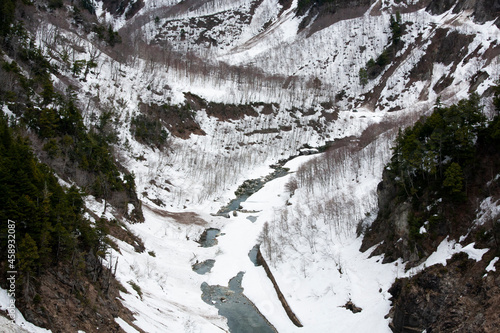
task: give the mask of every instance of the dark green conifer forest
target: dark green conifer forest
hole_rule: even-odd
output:
[[[461,215],[471,213],[465,207],[471,206],[471,199],[481,195],[481,184],[500,167],[500,117],[498,113],[500,111],[499,86],[497,86],[494,101],[498,115],[488,122],[483,113],[480,97],[474,93],[468,98],[448,107],[444,107],[438,102],[430,116],[422,118],[413,126],[399,132],[395,145],[391,162],[387,165],[387,170],[395,181],[399,190],[398,196],[400,202],[409,200],[412,204],[412,213],[409,218],[410,238],[417,243],[424,237],[436,238],[457,231],[453,221],[462,219]],[[487,231],[488,237],[499,238],[500,225],[498,223]],[[425,221],[429,221],[425,225],[430,236],[419,232]]]
[[[89,279],[101,288],[109,288],[109,282],[103,284],[102,278],[104,273],[102,262],[110,242],[108,236],[110,221],[94,216],[91,221],[85,213],[85,196],[92,195],[97,199],[118,209],[119,213],[130,220],[138,222],[143,220],[141,208],[135,190],[134,176],[119,164],[114,153],[113,145],[116,141],[112,112],[106,112],[88,125],[84,124],[77,94],[71,85],[64,91],[58,90],[54,85],[52,77],[61,71],[34,43],[21,20],[17,20],[16,10],[29,9],[32,4],[27,1],[4,0],[0,5],[0,55],[5,55],[0,62],[0,186],[0,275],[5,278],[8,271],[17,271],[16,305],[21,308],[40,300],[39,291],[40,279],[47,271],[63,273],[77,284],[79,280]],[[15,261],[8,257],[8,233],[14,224],[16,252]],[[95,63],[86,62],[80,70],[86,72],[95,68]],[[71,64],[68,59],[67,67],[76,68],[80,64]],[[133,204],[136,208],[129,213],[129,204]],[[114,43],[118,42],[118,38],[113,31]]]

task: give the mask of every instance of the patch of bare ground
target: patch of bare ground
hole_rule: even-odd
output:
[[[253,106],[254,105],[246,104],[238,105],[210,102],[207,107],[206,111],[209,116],[215,117],[222,121],[234,120],[243,119],[246,115],[256,117],[258,116],[258,113]]]
[[[144,0],[133,1],[135,0],[123,0],[119,1],[115,0],[102,0],[104,10],[108,11],[111,15],[118,16],[125,14],[126,19],[130,19],[142,9],[145,5]]]
[[[493,42],[483,55],[483,58],[487,60],[485,66],[488,66],[493,60],[497,59],[500,54],[500,44],[496,43],[498,42],[496,41],[494,42]]]
[[[454,73],[458,65],[462,61],[468,61],[472,56],[477,55],[477,50],[471,54],[467,55],[468,50],[468,46],[475,37],[471,35],[465,35],[455,31],[439,28],[434,33],[424,55],[410,72],[406,88],[411,87],[415,82],[420,81],[427,82],[419,97],[420,100],[426,100],[428,95],[428,89],[433,89],[436,93],[440,93],[452,84],[453,80],[453,75],[443,75],[432,88],[430,85],[430,81],[432,77],[434,63],[441,63],[447,66],[453,64],[448,73]],[[393,74],[399,63],[408,57],[412,50],[422,47],[426,41],[419,36],[416,41],[411,45],[407,49],[403,54],[393,60],[392,64],[383,74],[379,84],[371,91],[366,94],[366,102],[364,106],[370,109],[374,109],[380,105],[378,100],[382,91],[386,85],[387,81]],[[491,47],[483,57],[489,59],[493,59],[500,51]]]
[[[489,78],[489,74],[487,72],[483,71],[478,71],[471,79],[471,85],[469,89],[469,93],[472,93],[476,91],[480,84],[484,82],[485,80]]]
[[[188,104],[180,106],[167,104],[161,105],[153,104],[147,105],[149,104],[140,103],[140,110],[142,114],[153,119],[159,119],[168,129],[172,135],[184,139],[190,138],[191,134],[200,135],[204,135],[206,134],[201,128],[194,118],[194,112]]]
[[[140,253],[145,251],[145,247],[143,242],[140,237],[139,237],[132,232],[125,226],[116,220],[108,222],[109,235],[110,235],[133,246],[136,252]],[[120,249],[114,249],[118,251]],[[113,246],[112,244],[109,245]]]
[[[88,333],[99,332],[124,332],[114,319],[119,317],[140,332],[145,332],[133,324],[134,318],[132,313],[121,304],[119,291],[127,291],[115,279],[111,270],[101,266],[100,277],[93,281],[89,275],[74,274],[75,267],[59,265],[43,273],[37,280],[37,292],[30,304],[21,303],[17,304],[26,319],[34,324],[51,330],[55,333],[74,332],[81,330]],[[87,261],[96,259],[80,258]]]
[[[456,14],[462,11],[468,10],[472,10],[473,14],[472,16],[475,22],[480,23],[486,23],[484,22],[495,20],[495,24],[499,27],[500,23],[499,17],[500,9],[500,3],[496,0],[480,0],[468,1],[462,0],[458,1],[454,0],[431,0],[426,9],[427,11],[435,15],[439,15],[453,8],[452,12]]]
[[[280,133],[280,129],[276,128],[266,128],[268,129],[255,130],[251,132],[245,133],[246,136],[250,136],[256,134],[267,134]]]
[[[278,0],[279,3],[282,7],[278,15],[279,18],[283,13],[285,11],[290,8],[293,2],[292,0]]]
[[[448,73],[454,73],[458,65],[463,60],[468,60],[467,54],[468,50],[468,46],[475,37],[471,35],[465,35],[455,31],[439,28],[435,32],[427,49],[425,54],[410,72],[410,80],[406,86],[407,88],[417,81],[427,81],[431,79],[433,74],[433,67],[434,63],[441,63],[446,66],[453,64]],[[441,77],[433,88],[438,94],[454,81],[451,75]]]
[[[193,225],[204,226],[208,224],[207,222],[196,213],[192,212],[171,212],[157,208],[151,206],[143,203],[145,209],[147,209],[162,217],[171,219],[180,224],[189,225]]]
[[[338,120],[338,118],[339,112],[337,111],[332,112],[328,112],[324,110],[322,110],[321,113],[323,118],[328,122],[333,122],[337,120]]]
[[[379,83],[375,86],[373,90],[365,94],[365,98],[366,102],[363,106],[373,111],[378,105],[379,99],[384,88],[386,87],[388,79],[393,75],[395,71],[398,67],[400,63],[410,55],[414,47],[418,47],[418,43],[414,43],[413,45],[409,46],[403,54],[399,56],[395,57],[388,69],[383,73]]]
[[[111,220],[105,220],[105,226],[107,230],[107,234],[128,244],[132,246],[136,252],[140,253],[144,251],[145,247],[143,241],[136,235],[132,232],[121,222],[115,219]],[[118,252],[121,251],[116,243],[109,239],[107,242],[110,246]],[[91,215],[95,220],[99,220],[99,216],[88,209],[87,213]]]
[[[212,102],[208,102],[202,98],[192,93],[185,93],[186,103],[191,109],[199,111],[200,110],[205,110],[208,115],[216,118],[220,121],[238,120],[248,116],[257,117],[259,113],[267,115],[274,113],[275,108],[279,108],[279,104],[271,103],[256,102],[248,104],[228,104]]]
[[[370,0],[353,0],[351,1],[335,1],[331,2],[311,1],[312,5],[299,8],[297,13],[299,16],[306,14],[299,25],[299,30],[303,30],[309,26],[308,37],[316,32],[326,28],[340,21],[346,20],[362,16],[370,7]]]
[[[358,307],[350,300],[342,307],[343,307],[350,311],[354,313],[358,313],[362,311],[362,308]]]

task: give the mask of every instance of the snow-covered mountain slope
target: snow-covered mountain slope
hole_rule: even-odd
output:
[[[120,251],[112,248],[106,257],[111,267],[118,262],[116,276],[129,293],[122,293],[123,302],[135,315],[135,326],[146,332],[219,332],[229,329],[226,319],[202,299],[202,284],[225,286],[242,270],[244,293],[279,332],[388,332],[389,290],[395,278],[413,275],[418,271],[405,272],[402,263],[382,264],[382,258],[359,252],[358,228],[371,224],[377,212],[376,189],[398,128],[407,126],[431,110],[438,97],[448,105],[475,91],[486,98],[491,97],[490,87],[499,77],[500,31],[493,21],[477,23],[471,11],[446,10],[438,15],[425,9],[429,1],[371,1],[359,16],[342,12],[320,15],[304,26],[300,25],[312,11],[297,16],[298,1],[259,0],[255,1],[144,0],[144,6],[131,18],[108,14],[104,1],[95,3],[97,21],[117,28],[124,42],[111,49],[95,33],[72,21],[69,2],[58,13],[41,12],[35,41],[60,69],[61,75],[52,78],[61,92],[70,85],[77,87],[86,126],[94,127],[103,111],[111,112],[114,127],[118,129],[116,148],[119,162],[135,175],[136,189],[143,206],[145,222],[137,225],[125,220],[126,227],[143,240],[146,250],[141,253],[125,242],[115,239]],[[331,144],[335,149],[323,154],[297,157],[286,164],[291,173],[271,181],[245,201],[236,217],[213,216],[234,197],[235,190],[247,179],[263,177],[274,171],[268,166],[299,154],[303,147],[319,147]],[[142,143],[134,133],[132,122],[148,108],[161,110],[147,116],[160,119],[161,125],[171,133],[163,149]],[[403,31],[400,44],[377,76],[363,83],[359,75],[372,59],[376,59],[394,43],[389,21],[399,12]],[[289,320],[262,266],[254,266],[247,253],[258,243],[288,303],[304,326],[299,329]],[[221,229],[218,244],[207,249],[195,242],[208,227]],[[438,250],[431,263],[440,262],[462,249],[449,242]],[[86,206],[99,216],[105,211],[110,218],[122,216],[89,197]],[[210,272],[200,276],[191,266],[210,259],[216,260]],[[85,74],[74,71],[75,61],[95,62],[97,66]],[[173,133],[189,120],[201,130]],[[115,319],[126,333],[138,331],[119,318]],[[168,123],[173,118],[173,107],[180,121]],[[494,111],[488,103],[484,111],[489,115]],[[464,252],[478,254],[472,245]],[[355,314],[349,303],[362,309]],[[65,13],[63,24],[56,17]]]
[[[243,65],[250,70],[262,70],[268,75],[279,75],[289,79],[288,91],[296,80],[301,89],[306,82],[318,79],[314,93],[320,101],[333,100],[338,93],[343,92],[343,103],[337,103],[339,107],[359,107],[367,102],[365,98],[376,101],[369,104],[371,109],[386,110],[398,110],[405,109],[423,100],[435,100],[437,95],[454,96],[461,92],[460,98],[468,90],[472,80],[480,72],[488,73],[489,78],[480,83],[479,92],[484,91],[498,75],[498,64],[494,61],[497,47],[498,30],[492,21],[476,25],[470,11],[455,12],[451,9],[440,15],[433,15],[425,10],[423,1],[415,10],[415,1],[395,3],[375,1],[363,16],[350,19],[331,17],[333,23],[320,30],[309,28],[298,30],[302,18],[295,15],[297,1],[286,9],[276,1],[266,0],[259,3],[233,3],[230,10],[227,6],[213,9],[213,14],[195,9],[191,12],[169,16],[145,24],[142,30],[147,39],[156,43],[168,43],[166,47],[186,52],[191,52],[205,58],[222,60],[231,64]],[[376,59],[390,43],[391,33],[389,25],[390,17],[399,11],[404,32],[401,39],[403,45],[395,55],[397,61],[386,67],[379,77],[363,86],[359,79],[359,70],[365,66],[370,59]],[[425,54],[432,53],[440,41],[436,35],[442,28],[448,35],[454,32],[472,38],[447,50],[458,54],[450,64],[435,58],[436,65],[427,64],[425,70],[430,72],[423,81],[415,77],[415,71]],[[432,90],[438,81],[443,80],[453,68],[445,88],[436,92]],[[474,61],[464,61],[469,55]],[[293,104],[301,103],[299,97]],[[205,43],[208,38],[211,42]]]
[[[146,46],[133,39],[137,53],[121,64],[101,52],[97,74],[77,83],[90,99],[85,104],[97,113],[102,106],[91,98],[96,95],[115,109],[120,122],[127,128],[127,119],[137,114],[139,103],[183,103],[185,92],[192,92],[209,101],[238,104],[252,102],[276,103],[272,114],[261,113],[256,117],[246,117],[227,123],[205,115],[202,108],[194,116],[207,136],[191,136],[189,140],[173,139],[173,154],[168,158],[149,150],[132,145],[129,156],[150,155],[152,160],[138,164],[136,174],[144,179],[138,183],[146,185],[151,179],[152,169],[187,172],[187,179],[201,185],[199,190],[210,194],[190,190],[189,198],[178,192],[185,188],[193,189],[193,185],[181,185],[175,195],[178,207],[185,199],[199,203],[198,197],[206,199],[220,196],[225,187],[238,185],[238,181],[247,177],[241,171],[252,169],[255,164],[266,165],[294,154],[303,143],[318,146],[334,139],[359,134],[365,126],[382,117],[400,117],[391,111],[416,114],[428,111],[438,96],[447,103],[466,96],[472,85],[482,95],[498,76],[497,40],[499,32],[492,22],[476,24],[462,12],[455,14],[450,11],[436,17],[422,9],[400,15],[404,26],[403,46],[395,56],[395,61],[384,68],[380,75],[363,86],[360,82],[359,71],[372,58],[376,58],[390,42],[389,17],[398,9],[391,6],[384,8],[377,2],[361,17],[340,21],[310,35],[308,30],[297,31],[300,18],[293,15],[294,3],[286,10],[274,13],[265,8],[283,8],[279,3],[264,1],[260,3],[223,2],[208,11],[207,5],[191,10],[178,10],[163,17],[156,23],[154,18],[142,25],[141,33],[156,46]],[[434,53],[439,44],[448,35],[454,39],[467,41],[453,48],[460,52],[458,58],[448,61],[438,54],[429,60],[425,55]],[[218,51],[195,42],[200,38],[200,28],[207,34],[219,34],[223,39],[216,43],[231,45]],[[129,33],[142,19],[139,12],[137,17],[124,22],[121,31]],[[215,154],[228,157],[224,169],[211,164]],[[134,142],[129,132],[123,130],[120,142]],[[182,24],[187,37],[183,39],[173,35]],[[89,59],[90,52],[73,54],[76,59]],[[84,39],[78,41],[89,51],[95,48]],[[312,115],[305,117],[292,108],[299,107]],[[171,49],[188,53],[182,60]],[[220,65],[221,59],[242,67]],[[190,168],[191,163],[202,163],[198,169]],[[197,158],[189,159],[194,146]],[[271,129],[269,133],[248,134]],[[147,167],[150,179],[143,175]],[[233,28],[242,33],[234,36]],[[266,22],[272,22],[261,32]],[[309,126],[317,121],[321,126]],[[260,144],[272,149],[260,149]],[[158,171],[154,177],[162,177]],[[182,174],[174,178],[184,179]],[[242,14],[246,19],[238,19]]]
[[[382,117],[400,117],[389,110],[415,114],[427,112],[439,95],[444,103],[466,97],[472,85],[482,95],[498,76],[497,40],[499,32],[492,22],[476,24],[462,12],[455,14],[450,11],[436,17],[422,9],[400,15],[406,32],[402,35],[403,46],[395,56],[396,61],[388,65],[378,77],[362,86],[359,79],[359,70],[372,58],[376,58],[390,41],[389,17],[398,9],[391,6],[384,8],[376,1],[362,17],[340,21],[309,36],[310,30],[297,31],[300,18],[293,15],[294,3],[284,11],[273,14],[265,8],[282,8],[278,3],[264,1],[260,3],[223,3],[208,12],[206,6],[188,11],[184,10],[145,24],[141,30],[153,44],[163,41],[169,44],[150,48],[150,52],[169,52],[170,48],[184,52],[189,49],[188,57],[179,63],[174,56],[160,61],[150,53],[143,62],[139,57],[120,70],[112,60],[104,60],[101,69],[105,74],[88,80],[83,89],[112,100],[117,94],[129,96],[120,114],[136,114],[137,103],[178,103],[184,100],[183,92],[190,91],[210,101],[229,103],[267,102],[276,103],[273,113],[224,122],[205,115],[202,107],[195,117],[207,136],[192,136],[188,141],[173,139],[173,155],[166,159],[151,151],[151,161],[139,164],[136,173],[141,178],[146,166],[157,170],[187,172],[186,178],[199,185],[199,195],[188,182],[174,191],[178,206],[187,199],[193,202],[220,196],[225,187],[236,185],[247,176],[241,174],[257,165],[266,165],[293,154],[304,144],[318,146],[334,139],[359,134],[365,126]],[[449,61],[438,54],[430,59],[424,55],[433,54],[447,34],[454,39],[468,41],[452,48],[460,52],[458,58]],[[218,33],[222,39],[216,44],[231,46],[218,51],[197,42],[200,38],[200,29],[211,34]],[[316,113],[305,117],[291,108],[299,106],[303,108],[316,108]],[[223,156],[223,169],[212,163],[214,155]],[[186,38],[171,35],[179,30],[180,25],[185,26]],[[243,67],[228,67],[217,65],[221,59]],[[339,115],[336,121],[329,120],[321,110]],[[122,140],[134,141],[126,131],[122,133]],[[255,27],[272,21],[263,32]],[[190,198],[179,192],[190,187]],[[248,18],[239,21],[235,11]],[[199,168],[189,168],[194,163],[202,163]],[[309,127],[316,120],[323,125]],[[270,129],[269,133],[260,134],[255,132]],[[139,184],[146,184],[153,179],[145,179]],[[262,15],[275,15],[269,20]],[[242,33],[233,35],[233,28]],[[107,80],[110,89],[103,89]],[[206,61],[201,64],[196,55]],[[155,177],[162,177],[160,172],[155,172]],[[271,149],[260,149],[261,144]],[[196,157],[190,158],[194,149]],[[174,178],[184,179],[182,174]],[[136,157],[142,152],[134,151]]]

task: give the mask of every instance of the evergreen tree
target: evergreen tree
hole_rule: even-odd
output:
[[[14,0],[2,0],[0,3],[0,36],[3,36],[10,32],[12,23],[14,22],[15,16],[16,1]]]
[[[444,176],[443,185],[453,199],[458,199],[462,197],[463,189],[463,184],[464,178],[462,169],[458,163],[454,162],[446,169]]]
[[[24,298],[29,300],[29,296],[31,288],[30,282],[32,277],[36,271],[38,266],[38,259],[40,258],[37,247],[36,243],[28,233],[23,238],[19,244],[18,250],[17,252],[18,266],[21,276],[23,284],[22,286],[24,293]]]
[[[401,21],[401,17],[399,12],[397,12],[395,18],[392,14],[390,17],[390,27],[392,34],[392,41],[393,45],[397,45],[400,41],[400,40],[402,33]]]
[[[390,167],[399,177],[402,187],[410,197],[418,194],[423,188],[430,186],[438,190],[444,187],[448,194],[455,199],[460,199],[463,188],[463,183],[466,179],[466,175],[471,172],[474,165],[477,137],[486,127],[486,119],[482,112],[479,98],[476,94],[472,94],[469,99],[461,100],[458,104],[443,108],[439,103],[435,108],[434,113],[427,118],[423,118],[412,127],[402,131],[398,134]],[[463,171],[462,166],[467,166]]]

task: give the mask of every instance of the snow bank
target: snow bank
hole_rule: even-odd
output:
[[[52,331],[42,328],[38,327],[27,321],[26,321],[24,317],[16,307],[14,311],[15,321],[10,320],[0,316],[0,323],[2,323],[2,332],[22,333],[26,332],[35,333],[46,333]],[[10,307],[11,298],[9,296],[7,290],[0,288],[0,310],[7,311]]]

